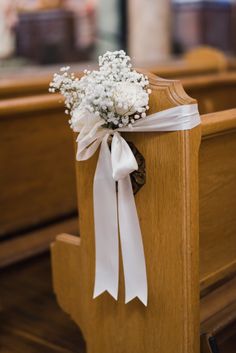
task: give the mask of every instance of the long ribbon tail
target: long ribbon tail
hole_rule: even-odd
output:
[[[146,266],[141,232],[131,183],[130,176],[128,176],[118,181],[118,209],[121,245],[125,280],[125,302],[127,303],[137,296],[143,304],[147,306],[147,299],[148,295],[147,284]]]
[[[102,141],[100,152],[94,179],[94,210],[95,232],[96,254],[96,268],[94,292],[94,298],[106,291],[110,293],[116,300],[118,296],[119,268],[119,252],[118,229],[117,210],[116,187],[114,179],[112,177],[112,170],[110,150],[107,144],[108,135],[106,135]]]

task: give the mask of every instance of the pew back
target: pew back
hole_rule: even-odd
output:
[[[215,74],[224,72],[228,70],[232,70],[233,66],[223,52],[211,47],[205,46],[201,46],[191,50],[184,54],[181,60],[173,61],[164,65],[157,65],[149,68],[149,71],[161,77],[174,79],[175,78],[194,77],[192,76]]]
[[[159,63],[156,65],[146,65],[147,70],[161,77],[173,79],[180,79],[201,76],[205,76],[222,74],[226,72],[235,72],[235,59],[228,58],[221,52],[212,48],[201,47],[188,53],[181,59],[173,59],[164,64]],[[58,66],[47,69],[32,68],[32,73],[30,73],[26,70],[22,69],[23,73],[16,73],[10,77],[2,77],[0,81],[0,99],[15,98],[15,97],[30,96],[38,94],[46,94],[48,90],[48,85],[52,78],[52,72],[58,70]],[[84,64],[74,65],[73,68],[78,74],[78,76],[82,75],[83,69],[86,67],[94,68],[96,67],[93,62]]]
[[[191,49],[184,54],[184,59],[189,65],[194,64],[192,65],[197,65],[201,64],[205,66],[207,68],[214,68],[220,72],[226,70],[228,66],[228,60],[224,53],[221,51],[215,48],[208,46],[201,46]]]
[[[57,96],[42,95],[33,97],[14,99],[0,102],[1,154],[0,167],[1,183],[0,202],[1,206],[0,229],[0,237],[6,237],[16,233],[21,233],[66,217],[76,212],[75,180],[74,174],[73,141],[71,132],[61,104],[57,103],[61,97]]]
[[[209,114],[202,116],[202,138],[199,155],[199,181],[200,203],[199,207],[200,223],[200,272],[201,286],[203,294],[207,288],[218,283],[223,279],[229,278],[236,273],[236,109]]]
[[[236,102],[236,73],[223,73],[225,74],[217,75],[202,76],[191,78],[186,78],[181,80],[184,88],[187,93],[198,101],[199,109],[200,113],[203,114],[219,111],[227,109],[234,109]]]

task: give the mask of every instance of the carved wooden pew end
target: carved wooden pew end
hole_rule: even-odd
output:
[[[93,177],[97,159],[97,154],[89,160],[76,165],[77,176],[81,239],[64,234],[59,236],[52,246],[52,261],[54,289],[61,307],[68,313],[81,329],[87,344],[87,353],[157,353],[200,353],[200,322],[202,336],[201,341],[202,353],[215,353],[213,349],[214,334],[227,325],[236,318],[236,280],[234,274],[236,255],[235,241],[236,227],[235,219],[236,203],[236,166],[234,162],[236,146],[236,109],[203,116],[201,129],[198,127],[188,131],[164,133],[149,133],[148,138],[142,133],[129,133],[129,139],[145,157],[147,181],[135,197],[142,231],[147,267],[149,290],[149,300],[147,308],[136,300],[124,305],[124,290],[123,271],[120,265],[120,285],[119,298],[117,302],[105,293],[94,300],[92,298],[94,281],[95,263],[93,208]],[[196,103],[187,96],[178,82],[163,80],[150,76],[152,95],[150,101],[151,113],[178,105]],[[200,222],[200,247],[199,244],[199,220]],[[199,299],[201,285],[201,306]],[[208,337],[213,337],[210,345]]]
[[[95,262],[93,210],[93,177],[97,160],[97,154],[88,160],[76,164],[80,221],[81,242],[70,236],[60,235],[52,247],[52,256],[54,283],[54,288],[61,306],[80,327],[86,340],[88,353],[118,353],[122,352],[151,353],[161,352],[170,353],[176,352],[187,353],[194,352],[199,345],[198,338],[198,309],[199,305],[198,252],[192,253],[191,249],[198,249],[198,181],[197,177],[187,180],[190,173],[197,176],[198,162],[198,152],[200,141],[200,127],[191,130],[166,133],[148,133],[148,139],[145,133],[125,133],[126,139],[134,143],[140,153],[145,157],[147,181],[135,196],[142,232],[147,265],[149,289],[149,298],[147,308],[136,298],[126,305],[124,301],[124,283],[122,265],[120,269],[119,298],[117,302],[105,293],[92,300],[95,270]],[[186,95],[179,81],[170,81],[157,78],[153,75],[149,75],[149,80],[152,91],[149,104],[151,113],[184,104],[194,104],[195,100]]]

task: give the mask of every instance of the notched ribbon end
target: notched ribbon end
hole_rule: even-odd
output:
[[[131,301],[136,298],[140,300],[144,305],[144,306],[148,307],[147,306],[148,299],[147,296],[141,295],[134,295],[132,296],[126,297],[125,302],[125,304],[129,303]]]
[[[108,289],[104,289],[100,290],[95,290],[93,295],[93,299],[95,299],[102,294],[106,292],[109,294],[117,301],[118,297],[118,293]]]

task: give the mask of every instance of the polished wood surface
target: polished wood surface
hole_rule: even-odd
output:
[[[36,73],[32,75],[27,75],[23,79],[21,76],[17,76],[10,78],[2,78],[0,82],[0,99],[14,98],[18,97],[31,96],[37,94],[46,94],[48,91],[49,84],[52,79],[53,70],[51,73],[45,73],[40,74]],[[197,63],[195,64],[188,64],[184,61],[178,60],[180,61],[174,61],[168,64],[150,65],[147,66],[147,70],[161,77],[168,78],[182,78],[200,75],[209,74],[214,74],[219,72],[218,68],[213,67],[206,67],[202,64]],[[78,71],[77,76],[82,75]],[[59,69],[56,67],[55,71]]]
[[[224,284],[201,299],[201,308],[200,312],[201,322],[201,353],[215,353],[213,352],[225,353],[234,352],[236,344],[235,340],[236,334],[236,276],[233,279],[228,281]],[[210,343],[214,344],[219,350],[212,350]]]
[[[202,126],[202,136],[203,138],[209,136],[219,133],[225,133],[230,130],[236,129],[236,111],[235,109],[231,109],[229,110],[225,110],[223,114],[221,112],[217,112],[204,115],[201,117],[204,122]]]
[[[202,121],[204,137],[201,144],[199,156],[199,178],[200,200],[199,210],[200,214],[200,270],[201,286],[203,290],[210,285],[236,272],[236,219],[235,215],[236,209],[236,164],[235,160],[236,150],[236,109],[228,111],[222,112],[202,116]]]
[[[11,111],[13,114],[15,106],[15,111],[25,109],[33,110],[34,105],[36,110],[45,108],[52,109],[58,107],[58,103],[61,99],[59,95],[54,95],[47,93],[49,83],[51,79],[51,75],[39,76],[35,75],[30,78],[25,78],[4,79],[0,81],[0,110],[0,116]],[[202,114],[220,110],[234,108],[234,104],[236,95],[236,74],[233,70],[232,72],[212,73],[208,75],[203,75],[203,74],[192,77],[182,77],[181,80],[185,90],[188,94],[198,100],[200,109]],[[175,77],[175,76],[172,72],[169,76],[164,73],[165,69],[159,70],[158,75],[162,77]],[[173,70],[178,70],[178,65],[173,65]],[[22,99],[14,99],[15,97],[23,95]],[[81,76],[80,72],[77,76]],[[5,98],[13,98],[10,100]],[[181,77],[178,74],[176,77]]]
[[[97,159],[97,155],[82,163],[77,163],[77,176],[81,240],[65,235],[58,237],[52,248],[53,271],[54,287],[59,303],[64,310],[69,313],[82,330],[87,344],[88,353],[106,353],[114,352],[136,352],[195,353],[199,352],[199,288],[198,265],[198,149],[200,141],[200,129],[198,127],[190,131],[163,133],[148,133],[148,140],[145,133],[127,134],[127,136],[145,156],[148,179],[146,185],[136,194],[136,203],[140,220],[146,257],[149,288],[149,300],[147,308],[136,299],[125,306],[124,301],[124,288],[122,268],[120,268],[120,280],[119,301],[115,301],[105,293],[95,300],[92,299],[94,276],[94,242],[92,196],[93,177]],[[158,79],[152,75],[151,80],[152,95],[150,101],[151,113],[182,104],[190,104],[196,102],[185,94],[180,83]],[[66,269],[62,263],[68,263]]]
[[[0,98],[2,99],[11,98],[15,98],[21,96],[28,96],[40,93],[41,94],[46,94],[48,91],[48,85],[52,78],[52,74],[48,75],[38,76],[33,75],[29,77],[26,76],[24,79],[22,77],[12,78],[5,78],[1,79],[0,84]]]
[[[22,234],[17,234],[16,236],[8,237],[0,242],[0,268],[6,267],[13,263],[16,263],[27,258],[29,258],[46,251],[49,249],[50,243],[54,241],[57,233],[64,232],[70,232],[75,235],[78,234],[78,222],[77,217],[71,217],[56,222],[51,224],[38,227],[34,230],[26,232]]]
[[[181,80],[183,86],[186,91],[190,96],[195,98],[198,102],[200,114],[204,114],[223,110],[235,108],[236,104],[236,73],[232,72],[232,73],[227,72],[217,75],[201,76],[190,78],[185,78]]]
[[[0,197],[1,210],[0,227],[0,237],[5,237],[12,234],[25,232],[33,228],[71,216],[76,213],[75,177],[74,169],[73,146],[73,137],[62,107],[58,102],[58,97],[42,97],[15,99],[9,105],[1,101],[0,106],[1,146],[0,159],[1,188]]]

